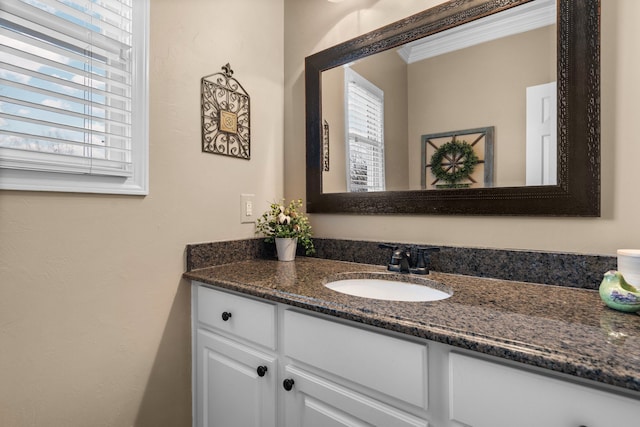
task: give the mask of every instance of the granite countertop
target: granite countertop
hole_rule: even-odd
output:
[[[323,284],[342,275],[371,272],[391,275],[395,278],[407,276],[388,272],[381,266],[313,258],[297,257],[295,263],[258,259],[193,270],[183,274],[186,278],[273,301],[467,349],[591,380],[636,392],[640,392],[640,315],[614,311],[603,305],[597,291],[433,272],[427,277],[441,283],[454,292],[447,300],[428,302],[404,302],[375,300],[342,294],[326,288]]]

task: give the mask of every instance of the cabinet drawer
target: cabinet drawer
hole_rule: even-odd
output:
[[[197,319],[202,325],[232,334],[238,337],[263,346],[272,350],[276,348],[276,334],[275,329],[276,305],[216,290],[201,285],[196,287],[197,291]]]
[[[572,427],[577,426],[600,427],[625,426],[637,425],[640,415],[640,401],[624,397],[538,374],[454,353],[451,352],[449,361],[450,375],[450,412],[451,419],[473,427],[536,427],[543,426]]]
[[[284,317],[284,352],[287,356],[317,368],[427,410],[427,349],[425,345],[415,343],[354,327],[286,310]]]
[[[284,427],[313,427],[317,426],[346,427],[429,427],[429,423],[425,420],[404,412],[377,400],[368,397],[314,375],[306,371],[288,365],[285,369],[285,377],[294,381],[292,389],[284,393],[284,398],[286,407]]]

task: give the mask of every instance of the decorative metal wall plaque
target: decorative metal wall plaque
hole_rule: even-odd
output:
[[[228,62],[222,69],[223,73],[217,73],[206,76],[201,79],[202,138],[202,152],[218,154],[250,160],[250,101],[249,96],[240,83],[232,77],[233,73]]]

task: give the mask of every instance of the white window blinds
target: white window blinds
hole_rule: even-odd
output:
[[[385,191],[384,156],[384,105],[383,92],[350,68],[345,68],[346,113],[348,149],[347,160],[349,173],[347,179],[347,187],[350,192]]]
[[[0,123],[0,168],[60,173],[100,175],[126,178],[133,176],[135,163],[132,139],[136,132],[132,130],[133,114],[140,109],[135,98],[139,91],[134,90],[135,53],[133,49],[134,0],[2,0],[0,11]],[[146,138],[146,128],[142,133]]]

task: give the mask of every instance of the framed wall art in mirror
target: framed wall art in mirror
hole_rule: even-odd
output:
[[[407,18],[309,56],[305,62],[307,177],[307,208],[309,212],[322,213],[510,215],[600,216],[600,1],[540,0],[452,0]],[[379,65],[377,57],[393,57],[396,64],[401,56],[410,81],[413,73],[408,65],[415,51],[427,56],[435,49],[429,40],[495,19],[492,27],[500,29],[517,20],[532,34],[553,34],[553,41],[541,42],[543,47],[552,45],[553,62],[541,66],[537,77],[529,80],[515,90],[507,89],[506,93],[519,92],[516,104],[501,104],[487,116],[472,117],[469,122],[451,124],[446,120],[462,118],[463,103],[482,113],[486,110],[486,102],[468,102],[471,91],[461,99],[457,94],[451,97],[462,101],[447,111],[441,101],[430,110],[404,114],[409,124],[393,119],[394,133],[387,133],[391,128],[385,119],[385,157],[406,152],[405,168],[409,173],[405,189],[387,185],[392,191],[349,192],[329,188],[330,174],[345,173],[333,167],[331,172],[323,172],[323,122],[328,119],[334,129],[341,129],[335,93],[328,100],[325,91],[329,81],[340,81],[334,73],[348,66],[362,73],[362,61],[376,63],[375,71],[391,65]],[[459,188],[421,189],[420,136],[453,129],[478,128],[487,123],[496,124],[496,147],[504,148],[510,140],[521,140],[517,149],[523,158],[516,163],[502,151],[494,152],[494,184],[476,188]],[[557,169],[555,179],[539,185],[525,182],[525,134],[507,134],[511,125],[525,126],[526,88],[541,84],[557,86],[553,117],[556,156],[551,162]],[[459,66],[465,76],[474,76],[494,64],[485,54],[476,53],[473,67]],[[506,84],[520,77],[521,71],[501,66],[494,74]],[[446,75],[435,82],[421,83],[424,87],[468,85],[465,79],[448,82]],[[383,99],[397,100],[398,78],[392,86],[379,85],[385,90]],[[402,91],[424,100],[436,94],[412,87]],[[403,125],[409,146],[400,149],[386,143],[396,143]],[[541,25],[536,16],[520,11],[552,11],[552,21],[548,22],[547,12]],[[512,163],[522,178],[504,180],[505,171]],[[340,156],[339,131],[331,140],[331,155]],[[472,28],[473,39],[485,38],[484,29]],[[523,111],[521,115],[505,123],[504,119],[513,110]],[[497,50],[509,61],[509,51]],[[494,93],[492,97],[502,101],[505,95]],[[529,72],[535,64],[527,63],[524,71]],[[387,159],[384,164],[398,163],[396,159]],[[397,173],[386,171],[387,180]],[[378,83],[375,74],[370,78]],[[498,21],[506,13],[508,18]],[[488,98],[484,92],[480,100]],[[504,43],[498,40],[486,43]],[[393,76],[405,78],[396,72]],[[474,83],[474,88],[484,85]]]
[[[494,126],[425,135],[421,136],[421,159],[422,163],[421,184],[422,189],[480,188],[493,186],[493,148]]]
[[[240,83],[233,76],[233,71],[228,63],[222,67],[222,73],[216,73],[201,78],[202,147],[202,151],[205,152],[250,160],[250,100],[249,96]]]

